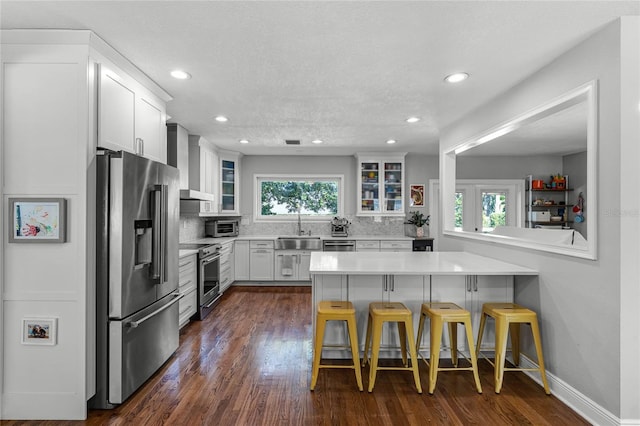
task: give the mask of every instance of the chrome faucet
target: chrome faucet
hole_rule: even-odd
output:
[[[297,234],[298,236],[302,236],[304,232],[303,231],[301,227],[301,218],[300,209],[298,209],[298,213],[297,230]]]

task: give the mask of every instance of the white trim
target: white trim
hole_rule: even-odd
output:
[[[622,425],[640,425],[640,420],[622,420],[562,380],[546,371],[547,379],[552,395],[556,397],[592,424],[604,426],[607,425],[615,426]],[[538,364],[525,355],[521,353],[520,358],[520,367],[525,368],[538,368]],[[539,373],[534,371],[523,372],[541,386],[542,384]],[[541,388],[540,392],[544,392]]]
[[[440,161],[441,203],[440,208],[442,212],[443,235],[514,246],[593,260],[597,260],[597,213],[598,209],[597,194],[597,150],[598,129],[597,116],[598,110],[597,81],[593,80],[555,98],[550,101],[512,119],[502,123],[446,149],[440,151]],[[516,129],[585,100],[588,106],[587,129],[587,194],[589,201],[586,211],[587,224],[587,248],[554,246],[520,238],[500,238],[496,236],[487,234],[479,235],[475,232],[455,231],[454,199],[456,179],[456,154],[491,140],[490,136]]]
[[[273,217],[261,215],[261,195],[259,185],[259,181],[264,179],[283,180],[337,180],[338,184],[338,188],[337,213],[318,216],[306,215],[302,214],[301,217],[307,222],[329,222],[334,216],[344,216],[344,196],[345,188],[344,183],[345,179],[343,174],[290,174],[286,173],[280,174],[256,173],[253,176],[253,191],[254,195],[253,206],[253,223],[292,223],[298,220],[297,215],[287,216],[273,216]]]

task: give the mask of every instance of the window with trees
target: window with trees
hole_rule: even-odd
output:
[[[343,177],[332,175],[301,176],[295,175],[256,175],[255,181],[256,185],[256,212],[255,216],[257,220],[288,220],[297,219],[298,215],[305,217],[305,220],[314,219],[321,220],[343,215]]]

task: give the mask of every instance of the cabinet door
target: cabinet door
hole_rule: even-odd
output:
[[[347,291],[347,299],[353,303],[357,316],[356,320],[360,342],[360,349],[363,350],[366,336],[366,331],[368,319],[368,311],[370,302],[385,300],[386,293],[383,289],[383,277],[379,275],[352,275],[348,276]]]
[[[298,251],[298,279],[303,281],[307,281],[311,280],[311,277],[309,269],[310,267],[310,263],[311,251]]]
[[[250,280],[267,281],[274,281],[274,249],[251,249],[250,258]]]
[[[123,150],[134,153],[136,152],[134,144],[135,140],[135,93],[133,89],[125,85],[116,74],[102,67],[100,74],[98,101],[98,146],[114,150]]]
[[[359,192],[360,199],[359,210],[362,213],[381,213],[380,196],[380,163],[376,161],[372,162],[360,162],[359,185],[360,185]]]
[[[245,281],[250,279],[250,252],[249,241],[234,241],[235,249],[235,269],[235,280],[240,281]]]
[[[274,253],[275,259],[275,264],[274,279],[280,281],[292,281],[298,279],[298,251],[285,251],[279,250]]]
[[[207,193],[215,194],[215,187],[217,167],[217,155],[212,149],[203,146],[201,149],[201,169],[202,171],[200,177],[201,181],[200,190]]]
[[[407,241],[401,240],[403,241],[380,241],[380,252],[412,252],[412,241],[406,240]]]
[[[239,199],[239,163],[237,159],[221,155],[220,160],[220,186],[219,190],[220,198],[220,212],[224,213],[237,214],[239,211],[239,207],[238,203]]]
[[[434,302],[449,302],[454,303],[461,307],[466,308],[470,294],[467,290],[468,279],[464,276],[431,276],[431,287],[429,292],[426,296],[426,299]],[[427,319],[425,323],[425,330],[423,334],[421,346],[428,349],[430,347],[429,336],[429,323]],[[466,350],[466,341],[465,336],[460,329],[458,335],[458,348],[462,350]],[[443,345],[447,346],[451,346],[448,330],[443,329]],[[450,358],[450,353],[443,353],[441,357],[446,358]],[[428,350],[421,352],[424,354],[429,354]],[[474,333],[474,342],[476,337]]]
[[[143,151],[142,154],[146,157],[159,162],[166,163],[166,141],[165,114],[162,107],[148,99],[138,95],[136,100],[135,119],[135,138],[142,140]]]
[[[466,309],[471,312],[472,320],[472,326],[474,334],[474,342],[477,338],[477,335],[482,313],[482,307],[484,303],[493,302],[513,302],[513,276],[470,276],[468,285],[466,289],[467,299]],[[487,321],[484,333],[482,347],[493,347],[495,340],[495,332],[494,321]]]
[[[380,251],[380,241],[376,240],[357,240],[356,243],[356,251],[360,252],[361,251],[376,251],[376,252]]]
[[[404,213],[403,196],[403,162],[385,162],[384,164],[383,187],[383,212],[392,213]]]
[[[387,282],[385,298],[391,302],[400,302],[413,312],[413,331],[415,340],[417,331],[421,306],[425,299],[425,280],[428,284],[428,276],[426,280],[423,276],[409,276],[399,275],[391,277]],[[394,323],[384,324],[387,329],[383,337],[383,342],[394,347],[399,347],[400,343],[398,332],[398,326]]]

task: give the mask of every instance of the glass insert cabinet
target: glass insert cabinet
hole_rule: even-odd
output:
[[[239,156],[232,153],[224,153],[220,152],[220,206],[219,213],[238,214],[239,212]]]
[[[385,155],[357,154],[358,163],[358,215],[382,215],[387,216],[404,215],[404,154]]]

